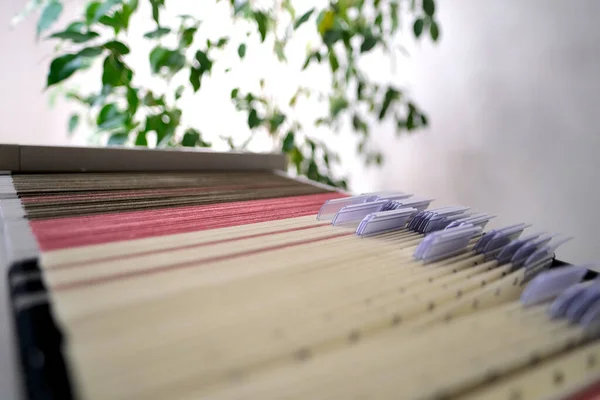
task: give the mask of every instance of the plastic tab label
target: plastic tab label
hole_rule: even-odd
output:
[[[470,240],[482,231],[481,227],[465,226],[442,231],[435,232],[428,236],[419,244],[415,250],[414,257],[427,263],[436,261],[459,254],[465,250]]]
[[[327,200],[320,209],[316,219],[320,220],[331,219],[344,207],[350,205],[365,203],[367,200],[368,196],[355,196],[353,197]]]
[[[370,214],[363,219],[356,230],[356,234],[362,236],[372,235],[395,230],[403,229],[411,216],[418,211],[413,208],[404,208],[402,209],[387,211],[383,211]]]
[[[556,297],[570,287],[581,281],[588,269],[586,266],[567,266],[544,272],[535,277],[526,287],[521,296],[521,301],[525,306],[529,306],[545,302]]]
[[[332,221],[332,225],[338,225],[347,223],[358,222],[360,221],[369,214],[376,212],[381,211],[383,207],[387,202],[387,200],[379,200],[377,201],[361,204],[345,206],[336,214]]]
[[[590,281],[586,282],[580,283],[570,287],[561,293],[554,301],[551,305],[548,311],[548,315],[552,318],[565,318],[568,309],[575,300],[578,297],[583,294],[584,290],[594,284],[597,285],[598,283],[594,281]]]

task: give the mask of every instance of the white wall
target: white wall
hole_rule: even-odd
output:
[[[559,251],[558,255],[572,262],[600,261],[600,250],[594,229],[600,225],[600,179],[600,136],[598,132],[598,114],[600,103],[600,29],[596,17],[600,12],[600,2],[590,0],[573,2],[536,0],[528,1],[483,2],[475,0],[440,1],[443,36],[442,44],[436,48],[426,45],[411,60],[411,79],[416,97],[431,116],[431,130],[396,141],[386,138],[381,143],[386,149],[390,161],[375,177],[380,187],[391,187],[429,194],[447,202],[470,205],[500,215],[496,223],[530,222],[537,228],[574,236],[574,240]]]
[[[35,28],[35,21],[29,20],[14,28],[9,27],[10,19],[23,8],[25,1],[1,1],[0,6],[0,48],[2,52],[0,58],[0,142],[29,144],[38,143],[63,143],[66,139],[56,127],[61,126],[66,111],[55,113],[48,111],[47,100],[42,93],[44,86],[47,63],[52,50],[51,46],[37,45],[34,40]]]
[[[596,110],[600,101],[600,26],[595,26],[600,4],[593,0],[568,1],[546,0],[487,2],[472,0],[438,0],[442,30],[442,42],[435,46],[425,43],[410,47],[411,58],[399,60],[400,76],[430,117],[431,129],[396,139],[391,131],[383,126],[375,135],[375,145],[385,149],[387,163],[382,170],[365,169],[353,158],[353,142],[343,135],[333,140],[345,153],[346,166],[352,175],[353,188],[358,192],[380,188],[398,189],[436,197],[442,203],[460,203],[498,214],[497,225],[523,221],[533,223],[536,228],[573,235],[576,239],[559,252],[559,256],[575,262],[600,259],[593,230],[600,222],[596,206],[600,201],[596,171],[600,169],[600,138],[596,134]],[[51,46],[34,43],[34,22],[32,18],[11,31],[7,21],[25,2],[0,2],[0,41],[2,53],[1,73],[0,142],[23,143],[66,143],[64,128],[68,110],[64,105],[53,111],[48,110],[47,99],[42,93]],[[244,122],[208,111],[197,116],[205,131],[236,132]],[[206,111],[211,101],[189,98],[187,106]],[[374,73],[384,73],[379,58],[369,62]],[[216,92],[231,78],[222,77],[211,85]]]

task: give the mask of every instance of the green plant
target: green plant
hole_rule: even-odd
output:
[[[400,27],[400,11],[408,12],[414,36],[420,38],[427,34],[436,42],[440,31],[435,16],[435,0],[337,0],[297,13],[291,0],[273,0],[269,6],[257,6],[254,1],[229,0],[226,4],[234,21],[243,21],[245,29],[249,27],[248,42],[254,35],[263,46],[271,45],[279,63],[287,63],[286,45],[302,29],[314,30],[318,41],[308,45],[305,61],[296,67],[299,75],[313,64],[329,65],[323,72],[331,74],[331,86],[321,92],[301,86],[286,102],[276,101],[264,91],[253,92],[234,87],[226,88],[236,109],[247,117],[247,139],[223,137],[232,149],[244,149],[252,139],[255,132],[268,132],[277,150],[288,154],[291,165],[298,173],[320,182],[346,187],[346,180],[333,178],[332,167],[340,162],[339,155],[319,139],[305,134],[309,125],[324,126],[336,132],[343,123],[349,125],[359,138],[357,151],[367,164],[381,164],[384,158],[380,152],[371,150],[368,145],[372,126],[391,119],[399,133],[427,126],[427,118],[402,90],[395,85],[378,83],[360,68],[358,60],[377,49],[391,56],[399,49],[393,44]],[[148,146],[149,137],[155,135],[157,146],[211,147],[197,126],[185,126],[179,100],[185,92],[202,93],[202,86],[216,69],[228,70],[228,65],[219,63],[221,54],[232,49],[243,60],[249,50],[246,41],[233,41],[230,36],[199,38],[202,34],[203,2],[196,2],[193,15],[180,15],[176,25],[168,25],[162,19],[167,6],[166,0],[148,0],[156,29],[144,34],[144,40],[152,42],[152,49],[147,56],[154,78],[164,83],[164,92],[153,91],[133,79],[136,72],[128,62],[131,39],[128,34],[132,17],[141,10],[137,0],[87,1],[80,16],[61,30],[48,33],[63,11],[63,0],[31,0],[18,19],[35,10],[40,10],[36,35],[59,42],[47,75],[47,86],[63,85],[76,74],[89,69],[95,63],[102,63],[100,91],[85,94],[71,85],[63,87],[61,92],[70,100],[80,103],[86,111],[83,115],[73,114],[68,122],[69,132],[73,132],[82,120],[90,123],[96,135],[101,135],[108,144]],[[320,118],[310,122],[298,120],[295,109],[299,101],[321,101],[325,112]]]

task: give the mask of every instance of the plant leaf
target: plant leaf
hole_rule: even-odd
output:
[[[115,55],[119,56],[120,55],[125,55],[130,53],[130,50],[128,46],[127,46],[123,43],[119,41],[110,41],[104,44],[104,48],[108,49],[110,51]]]
[[[106,26],[112,27],[116,36],[122,29],[127,29],[128,21],[124,21],[125,15],[119,11],[115,11],[112,15],[105,15],[101,16],[98,20],[99,23]]]
[[[182,69],[183,69],[186,63],[186,59],[184,54],[178,50],[173,50],[169,52],[167,62],[166,60],[166,65],[168,68],[171,75],[175,74]]]
[[[257,109],[252,108],[249,113],[248,118],[248,126],[251,130],[252,129],[260,125],[262,122],[261,117],[260,119],[256,110]]]
[[[120,111],[114,103],[111,103],[104,106],[101,110],[97,118],[97,124],[99,129],[104,130],[109,130],[121,127],[125,123],[126,119],[126,114]]]
[[[390,11],[392,24],[391,25],[391,33],[392,33],[396,32],[399,27],[399,6],[397,2],[396,1],[392,1],[390,5]]]
[[[386,115],[388,110],[392,103],[400,98],[401,94],[399,91],[389,86],[384,96],[384,99],[378,116],[379,120],[383,120]]]
[[[196,21],[196,18],[193,16],[189,14],[181,14],[176,16],[184,21],[189,20],[191,20],[189,19]]]
[[[413,30],[415,37],[419,38],[423,31],[424,25],[424,20],[421,18],[417,18],[414,23],[413,26]]]
[[[164,60],[169,51],[170,50],[160,46],[156,46],[151,52],[149,56],[150,63],[151,67],[151,71],[154,73],[158,73],[164,64]]]
[[[435,1],[433,0],[423,0],[423,9],[426,15],[430,16],[430,17],[434,15],[435,9]]]
[[[312,159],[309,164],[306,174],[307,177],[312,180],[318,180],[319,176],[318,167],[314,159]]]
[[[171,28],[158,27],[156,30],[145,33],[144,36],[145,38],[152,39],[163,37],[171,32]]]
[[[158,125],[158,129],[156,130],[157,136],[157,147],[162,147],[169,146],[174,135],[174,125],[171,121],[171,117],[170,113],[163,113],[162,118],[166,117],[169,118],[169,122],[167,123],[162,122],[162,123]]]
[[[101,17],[106,15],[115,5],[121,3],[122,0],[105,0],[101,2],[96,1],[89,3],[85,13],[86,17],[86,22],[88,26],[100,20]]]
[[[222,48],[228,43],[229,39],[230,38],[224,37],[220,37],[216,44],[217,49],[218,48]]]
[[[239,88],[234,88],[231,92],[230,96],[232,100],[233,99],[237,98],[239,92]]]
[[[140,146],[147,147],[148,145],[147,139],[146,136],[146,132],[139,132],[136,137],[135,144],[135,146]]]
[[[335,14],[333,11],[329,10],[328,11],[321,13],[318,18],[317,21],[318,30],[321,35],[323,35],[333,27],[335,18]]]
[[[156,74],[165,68],[166,68],[171,75],[173,75],[182,69],[185,65],[186,60],[184,54],[179,49],[173,50],[163,47],[157,46],[150,53],[149,57],[152,73]]]
[[[378,40],[377,38],[370,34],[369,34],[364,37],[364,38],[360,48],[361,53],[367,52],[369,51],[377,44]]]
[[[301,174],[301,165],[305,158],[303,154],[298,148],[297,146],[293,146],[295,147],[290,151],[289,156],[290,154],[290,160],[296,167],[296,171]]]
[[[284,52],[284,46],[285,46],[284,42],[283,42],[279,40],[275,40],[274,45],[274,51],[277,56],[278,60],[281,62],[287,61],[287,59]]]
[[[309,145],[311,148],[311,153],[314,157],[314,155],[316,148],[316,144],[313,140],[307,139],[306,140],[306,141]]]
[[[84,31],[86,27],[85,23],[80,21],[76,21],[68,25],[65,31],[70,32],[84,33]]]
[[[362,132],[364,136],[365,135],[368,135],[369,131],[368,125],[366,123],[359,115],[355,114],[354,116],[353,114],[352,124],[354,129],[358,132]]]
[[[365,84],[364,80],[360,79],[358,79],[356,91],[356,96],[358,100],[362,100],[364,98],[363,93],[364,95]]]
[[[97,9],[94,17],[94,21],[98,21],[100,17],[105,15],[116,5],[122,2],[122,0],[103,0],[101,3],[100,7]]]
[[[99,1],[95,1],[88,3],[85,13],[86,21],[86,23],[88,26],[95,22],[95,15],[101,4]]]
[[[384,29],[382,28],[383,20],[383,16],[382,12],[379,12],[374,22],[375,26],[377,26],[378,27],[380,32]]]
[[[47,87],[49,87],[65,80],[71,76],[77,71],[81,69],[84,69],[90,66],[90,62],[88,58],[75,54],[65,54],[65,55],[55,58],[51,63],[47,79]]]
[[[113,54],[111,54],[104,59],[103,72],[102,81],[103,85],[108,85],[113,87],[126,86],[130,83],[133,76],[132,70],[117,57]]]
[[[335,96],[331,97],[329,101],[330,109],[330,113],[333,118],[336,118],[339,114],[339,113],[345,109],[349,106],[348,100],[344,97],[340,95],[341,96]]]
[[[334,71],[334,73],[338,70],[339,66],[339,62],[337,57],[333,48],[330,48],[328,53],[330,66],[333,73]]]
[[[181,98],[185,89],[186,88],[182,85],[181,85],[176,89],[175,94],[175,99],[177,100]]]
[[[311,16],[315,10],[315,8],[311,8],[310,10],[303,14],[300,18],[295,21],[294,25],[294,29],[298,29],[301,25],[308,21]]]
[[[280,126],[285,122],[286,116],[283,114],[279,112],[275,112],[273,116],[269,119],[269,130],[271,133],[275,133]]]
[[[415,129],[415,127],[416,129],[414,112],[411,108],[407,117],[406,124],[406,129],[409,131],[411,131]]]
[[[200,50],[199,49],[196,53],[195,57],[199,64],[201,69],[202,73],[209,72],[212,70],[213,62],[208,56],[207,53]]]
[[[113,88],[109,85],[103,85],[102,89],[101,89],[100,93],[91,95],[86,98],[82,99],[82,102],[86,104],[91,107],[94,107],[98,105],[104,104],[106,99],[111,93]]]
[[[69,135],[72,135],[76,129],[78,125],[80,120],[80,116],[77,114],[72,114],[69,120],[68,125],[68,131]]]
[[[256,13],[255,11],[253,16],[255,21],[256,21],[261,38],[261,42],[264,42],[268,30],[269,20],[268,15],[261,11],[257,11]]]
[[[249,2],[247,0],[244,0],[240,1],[235,1],[234,4],[234,15],[236,16],[241,14],[242,16],[246,17],[250,17],[251,15],[252,10],[251,10]]]
[[[234,142],[232,137],[230,136],[220,136],[221,139],[226,141],[230,149],[232,149],[232,150],[236,148],[236,146]]]
[[[196,92],[200,89],[201,83],[201,73],[199,68],[192,67],[190,70],[190,75],[189,80],[192,86],[194,92]]]
[[[197,27],[191,27],[186,29],[181,33],[180,42],[180,47],[184,47],[185,48],[189,47],[193,43],[195,35],[198,29]]]
[[[143,104],[147,106],[165,106],[164,97],[164,95],[158,98],[156,98],[152,92],[148,91],[144,96],[142,100]]]
[[[190,128],[185,131],[183,138],[181,142],[182,145],[188,147],[197,147],[195,146],[204,147],[211,147],[211,143],[202,140],[202,136],[200,132],[194,128]]]
[[[196,144],[200,136],[199,132],[195,130],[190,128],[185,133],[182,139],[181,144],[186,147],[195,147]]]
[[[336,29],[335,25],[334,24],[334,28],[327,31],[325,33],[322,37],[324,43],[329,47],[333,46],[338,41],[343,39],[344,32],[340,29]]]
[[[439,27],[436,21],[432,20],[430,24],[430,34],[433,41],[437,41],[439,37],[440,31],[439,32]]]
[[[126,31],[128,29],[131,16],[137,9],[138,5],[138,0],[132,0],[129,2],[127,2],[123,4],[122,11],[120,14],[120,19],[123,27]]]
[[[63,10],[63,5],[59,2],[55,0],[52,0],[45,6],[40,17],[38,21],[37,28],[37,36],[39,37],[41,33],[45,31],[51,27],[54,22],[59,18]]]
[[[147,115],[146,117],[146,121],[145,125],[144,132],[149,132],[153,131],[157,132],[163,128],[160,127],[164,124],[162,120],[162,114],[153,114],[151,115]]]
[[[82,33],[70,30],[66,30],[61,32],[57,32],[53,34],[48,37],[50,39],[54,39],[69,40],[74,43],[83,43],[96,38],[100,36],[98,33],[91,31],[86,33]]]
[[[317,59],[320,63],[320,53],[317,52],[319,51],[315,51],[308,54],[302,67],[302,70],[304,70],[309,66],[313,59]],[[318,59],[317,57],[318,54]]]
[[[119,133],[116,133],[111,135],[109,139],[107,144],[110,146],[113,145],[122,145],[126,143],[129,137],[128,133],[124,133],[123,132]]]
[[[158,24],[159,24],[160,16],[160,10],[158,5],[157,2],[153,1],[151,1],[152,5],[152,13],[154,21]]]
[[[246,45],[247,44],[243,43],[238,46],[238,54],[240,58],[241,59],[243,59],[245,57],[246,51]]]
[[[295,9],[291,3],[291,0],[283,0],[282,3],[282,8],[287,11],[290,15],[292,19],[295,19],[296,13]]]
[[[359,153],[363,153],[365,150],[366,143],[364,139],[357,144],[357,152]],[[367,165],[369,165],[370,161],[369,163],[367,159]]]
[[[283,141],[282,146],[282,152],[287,153],[291,151],[295,146],[295,135],[294,131],[289,130],[287,134]]]
[[[77,55],[82,57],[91,58],[96,57],[103,53],[103,48],[99,46],[96,46],[92,47],[84,48],[77,53]]]
[[[128,111],[131,117],[132,116],[138,111],[139,103],[138,90],[128,86],[127,91],[127,95]]]
[[[160,23],[160,7],[164,6],[165,1],[163,0],[150,0],[152,7],[152,14],[153,18],[157,25],[161,24]]]

